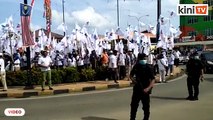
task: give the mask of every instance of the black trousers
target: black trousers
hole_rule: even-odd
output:
[[[174,64],[177,68],[179,65],[179,59],[175,58],[174,63]]]
[[[200,84],[199,79],[200,77],[199,76],[193,77],[189,77],[188,75],[187,81],[187,85],[189,97],[193,98],[197,98],[199,94],[199,82]]]
[[[131,104],[130,119],[131,120],[135,120],[136,118],[137,111],[139,104],[140,100],[142,103],[143,108],[142,106],[142,108],[144,112],[144,119],[142,120],[149,120],[150,112],[150,94],[147,94],[142,92],[142,87],[141,89],[133,88],[133,92]]]
[[[125,78],[126,76],[126,70],[125,66],[118,66],[119,70],[119,79],[121,80]]]
[[[109,68],[110,78],[110,80],[114,80],[116,83],[118,79],[118,69],[116,68]]]
[[[159,72],[158,65],[156,63],[154,66],[154,75],[158,74]]]

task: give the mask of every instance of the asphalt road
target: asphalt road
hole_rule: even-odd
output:
[[[124,89],[118,89],[103,91],[87,92],[76,94],[69,94],[56,96],[42,97],[38,97],[23,99],[22,98],[16,99],[0,99],[0,120],[128,120],[129,118],[130,105],[132,90],[132,88],[126,88]],[[169,83],[156,85],[153,91],[151,102],[151,120],[213,120],[213,86],[213,75],[205,75],[205,81],[201,83],[200,88],[200,92],[199,101],[188,101],[184,99],[187,95],[186,80],[186,76]],[[4,114],[4,110],[7,108],[24,108],[26,112],[25,116],[21,117],[6,117]],[[142,119],[143,113],[140,105],[140,108],[138,109],[137,120]]]

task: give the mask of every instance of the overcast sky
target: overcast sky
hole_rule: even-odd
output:
[[[103,34],[106,30],[117,29],[117,0],[65,0],[65,18],[66,24],[69,30],[74,28],[75,23],[77,23],[81,26],[88,21],[90,22],[89,26],[90,30],[96,28],[99,34]],[[120,10],[120,27],[123,31],[127,27],[127,23],[133,26],[138,26],[138,22],[135,17],[145,16],[140,19],[142,23],[155,25],[157,20],[156,21],[157,7],[157,0],[119,0]],[[15,24],[20,23],[20,2],[22,2],[25,0],[0,0],[1,7],[0,8],[0,23],[4,22],[6,18],[7,18],[12,14]],[[35,4],[32,16],[32,28],[35,29],[41,28],[45,28],[45,19],[43,18],[43,14],[44,10],[43,3],[44,0],[35,0]],[[62,0],[52,0],[52,32],[59,32],[57,28],[62,22]],[[176,7],[179,1],[180,0],[162,0],[162,16],[169,17],[169,11],[176,11]],[[170,21],[175,27],[179,27],[179,17],[177,16]],[[31,2],[31,0],[28,0],[29,5]],[[136,16],[134,17],[130,17],[127,15]],[[149,15],[148,17],[144,15]]]

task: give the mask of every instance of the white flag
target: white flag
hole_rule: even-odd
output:
[[[124,34],[119,27],[118,29],[117,27],[115,34],[117,34],[119,36],[124,36]]]
[[[61,23],[57,28],[57,30],[65,32],[67,31],[67,26],[63,23]]]

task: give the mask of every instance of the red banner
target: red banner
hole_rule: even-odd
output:
[[[51,20],[52,16],[51,9],[51,0],[44,0],[45,11],[46,21],[46,29],[48,33],[48,35],[51,31]]]

